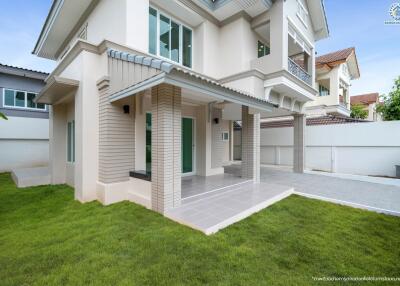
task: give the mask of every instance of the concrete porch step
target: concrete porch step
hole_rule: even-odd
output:
[[[50,178],[50,172],[48,167],[31,167],[33,168],[28,168],[18,169],[12,170],[11,174],[13,181],[14,181],[18,188],[25,187],[37,186],[42,185],[46,185],[50,184],[51,179]]]

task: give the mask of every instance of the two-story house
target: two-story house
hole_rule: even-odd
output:
[[[355,95],[351,96],[350,100],[350,104],[353,105],[359,105],[363,106],[365,111],[367,111],[368,115],[366,119],[366,120],[373,121],[379,121],[383,120],[381,114],[376,111],[377,106],[380,104],[379,95],[379,93],[369,93],[367,94]]]
[[[46,73],[8,65],[0,64],[0,112],[6,115],[8,120],[0,120],[0,172],[10,171],[15,169],[35,167],[48,165],[49,155],[49,119],[48,107],[42,103],[35,103],[34,99],[44,86],[44,81],[48,74]]]
[[[352,47],[330,53],[316,57],[316,81],[315,86],[318,91],[318,95],[314,101],[307,103],[306,108],[307,115],[312,116],[321,116],[332,115],[350,117],[350,93],[351,81],[360,78],[360,73],[354,46]]]
[[[232,160],[233,153],[232,134],[234,120],[241,120],[243,129],[241,177],[258,184],[260,177],[260,118],[290,115],[295,117],[294,140],[294,170],[301,173],[304,168],[304,132],[305,126],[304,105],[319,93],[315,87],[315,42],[328,36],[328,31],[323,2],[314,0],[219,0],[170,0],[160,1],[138,0],[95,0],[65,1],[55,0],[33,51],[37,56],[55,60],[58,64],[35,101],[50,105],[50,171],[53,184],[66,183],[75,187],[75,199],[84,202],[98,199],[105,204],[128,199],[142,203],[161,213],[180,205],[185,190],[181,177],[194,176],[205,178],[224,173],[224,164]]]

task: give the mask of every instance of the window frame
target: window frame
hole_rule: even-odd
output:
[[[306,18],[307,18],[309,14],[306,8],[301,1],[302,0],[297,0],[297,4],[296,15],[305,27],[305,28],[309,28],[308,27],[306,20],[307,19],[303,19],[303,18],[300,12],[301,10],[304,14],[305,18]]]
[[[318,94],[320,97],[329,96],[330,96],[330,89],[329,89],[324,86],[320,84],[319,83],[318,92],[319,90]],[[321,92],[327,92],[327,94],[323,94],[322,96]]]
[[[67,143],[66,154],[66,162],[70,164],[74,164],[75,162],[75,156],[76,152],[75,147],[75,121],[74,119],[72,120],[67,121],[67,125],[66,132],[67,134],[66,139]],[[70,125],[71,127],[71,135],[70,137],[69,131]],[[71,154],[69,154],[69,148],[71,148]]]
[[[257,58],[261,58],[267,56],[268,54],[269,56],[271,52],[270,50],[270,46],[266,45],[263,40],[258,39],[257,42]],[[263,53],[264,55],[260,57],[259,56],[258,51],[259,53],[259,44],[263,45],[264,46],[263,51]],[[266,52],[265,54],[266,48],[268,48],[268,52],[269,51],[267,55]]]
[[[37,92],[20,90],[15,89],[11,88],[5,88],[4,86],[3,91],[3,108],[17,109],[22,110],[39,111],[46,112],[47,110],[47,106],[48,105],[44,104],[44,108],[32,107],[28,107],[28,93],[35,94],[35,98],[38,94]],[[6,90],[13,91],[14,95],[14,105],[7,105],[5,101],[5,96]],[[21,92],[24,93],[24,106],[16,106],[15,101],[16,94],[17,92]]]
[[[223,131],[222,134],[222,141],[226,142],[230,140],[229,132],[227,131]],[[225,138],[225,135],[227,135],[227,138]]]
[[[193,37],[193,29],[189,26],[185,24],[173,17],[168,13],[154,6],[149,5],[148,17],[150,17],[150,9],[156,10],[156,50],[156,54],[150,53],[150,39],[148,39],[148,47],[147,52],[152,55],[156,56],[171,63],[176,64],[189,69],[193,69],[194,63],[193,54],[194,56]],[[169,47],[170,45],[169,53],[170,59],[160,55],[160,15],[162,15],[170,20],[169,41]],[[183,27],[191,31],[191,67],[183,65]],[[171,59],[171,37],[172,33],[171,32],[172,22],[179,25],[179,63]],[[149,28],[148,35],[150,31],[150,26],[149,25],[148,30]]]

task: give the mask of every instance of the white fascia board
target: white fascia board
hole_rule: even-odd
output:
[[[259,99],[244,95],[235,95],[233,91],[227,91],[225,87],[209,83],[200,82],[203,80],[197,78],[195,79],[180,72],[177,72],[170,74],[164,72],[146,80],[120,91],[110,96],[110,101],[113,102],[138,93],[145,90],[163,83],[169,84],[183,88],[189,89],[193,91],[205,94],[220,100],[227,100],[236,104],[245,105],[265,111],[272,111],[275,106],[271,103],[263,102]]]
[[[50,9],[49,13],[46,19],[41,32],[38,39],[33,51],[31,52],[34,54],[39,55],[40,51],[41,50],[44,43],[48,36],[49,32],[63,5],[64,1],[65,0],[54,0],[53,4]]]

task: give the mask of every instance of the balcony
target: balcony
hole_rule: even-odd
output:
[[[308,73],[294,61],[289,57],[288,60],[288,71],[295,76],[309,85],[312,86],[312,78],[310,74]]]

